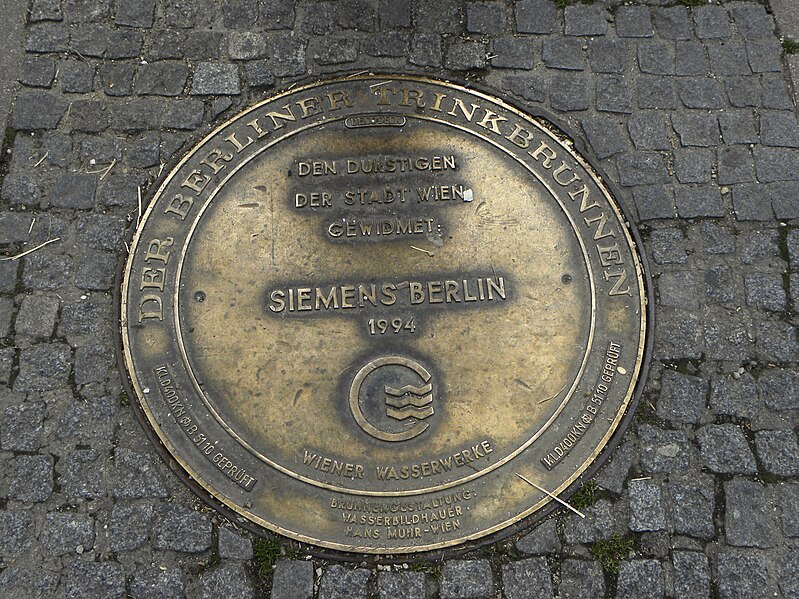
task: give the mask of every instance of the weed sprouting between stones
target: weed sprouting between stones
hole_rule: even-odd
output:
[[[267,580],[271,578],[274,566],[277,560],[281,555],[281,545],[279,539],[271,537],[266,537],[258,538],[253,541],[253,563],[257,570],[258,576],[263,580]]]
[[[618,574],[619,568],[621,561],[627,557],[634,547],[634,538],[631,536],[625,536],[613,535],[610,539],[596,542],[590,546],[590,551],[594,558],[598,560],[602,565],[603,569],[607,572],[614,575]]]
[[[593,505],[597,499],[597,485],[593,480],[589,480],[584,484],[570,497],[569,502],[571,506],[578,510],[583,510]]]
[[[786,54],[794,54],[799,52],[799,42],[793,39],[789,38],[784,38],[782,41],[782,45],[783,49]]]

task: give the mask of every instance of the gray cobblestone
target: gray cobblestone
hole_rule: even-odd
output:
[[[799,218],[799,182],[795,181],[787,181],[783,182],[777,182],[769,185],[769,194],[771,198],[771,204],[774,214],[777,219],[794,219]]]
[[[737,479],[724,483],[724,489],[726,502],[725,519],[725,528],[726,540],[730,545],[752,547],[768,548],[774,546],[774,537],[775,529],[763,486],[757,483]]]
[[[685,551],[674,551],[672,557],[674,572],[674,586],[675,596],[686,597],[706,598],[710,596],[710,570],[707,557],[701,553]]]
[[[151,503],[117,502],[112,511],[108,528],[108,537],[110,548],[116,552],[132,551],[142,546],[147,540],[149,531],[153,516],[153,507]]]
[[[616,30],[620,37],[648,38],[654,36],[654,30],[649,7],[645,6],[619,6],[615,15]]]
[[[406,571],[394,572],[383,571],[377,573],[377,586],[380,599],[393,599],[399,597],[410,599],[425,599],[426,595],[425,575],[421,572],[410,572]]]
[[[781,530],[784,536],[794,538],[799,536],[799,522],[795,517],[796,509],[799,509],[799,484],[795,483],[782,483],[776,486],[777,495],[778,517]]]
[[[672,189],[668,187],[660,185],[652,185],[654,186],[638,187],[634,188],[633,193],[635,203],[639,217],[643,221],[661,218],[673,218],[676,214],[676,206]]]
[[[44,430],[44,418],[46,411],[46,402],[37,402],[29,402],[8,406],[5,410],[3,420],[0,426],[0,449],[7,451],[36,451],[41,447]]]
[[[704,414],[709,385],[701,377],[686,376],[673,371],[665,371],[662,376],[661,391],[657,406],[657,412],[660,417],[680,422],[700,423]]]
[[[116,448],[114,456],[116,475],[116,482],[113,488],[114,496],[119,498],[134,499],[149,497],[167,497],[167,491],[163,478],[158,471],[157,457],[152,455],[133,451],[125,448]],[[195,518],[195,521],[199,527],[203,522]],[[108,409],[115,409],[115,404],[111,403]],[[187,521],[192,519],[186,516]]]
[[[544,34],[551,33],[559,22],[562,14],[553,4],[547,0],[521,0],[516,3],[515,10],[516,22],[518,31],[524,33],[535,33]]]
[[[372,574],[370,570],[364,568],[348,569],[341,566],[335,565],[327,568],[320,581],[318,595],[319,599],[342,599],[351,597],[355,599],[367,598],[367,586]]]
[[[6,568],[0,575],[0,582],[5,596],[9,599],[28,599],[32,596],[41,597],[53,596],[59,583],[59,575],[55,572],[39,568],[33,569],[22,566],[12,566]]]
[[[115,562],[107,561],[103,562],[76,562],[70,567],[66,582],[66,599],[82,599],[88,597],[122,598],[126,596],[125,574],[121,565]]]
[[[33,541],[34,533],[34,528],[33,519],[30,513],[25,511],[5,510],[0,513],[0,549],[0,555],[6,558],[16,558],[25,552],[30,546]]]
[[[588,44],[589,52],[589,61],[592,70],[597,73],[623,74],[627,69],[627,46],[624,41],[613,38],[600,37],[590,39]]]
[[[720,136],[717,117],[713,114],[695,113],[690,113],[686,114],[672,115],[672,125],[680,140],[682,146],[689,146],[712,147],[718,144]]]
[[[755,444],[757,456],[767,472],[779,476],[799,476],[799,449],[795,432],[789,429],[771,430],[758,431],[755,435]]]
[[[312,599],[314,592],[314,568],[312,563],[307,561],[289,560],[282,559],[277,562],[274,572],[271,595],[272,599]]]
[[[768,585],[768,566],[762,558],[756,554],[739,551],[721,552],[717,557],[718,587],[718,594],[721,599],[731,599],[735,597],[753,597],[767,593]]]
[[[724,185],[750,182],[754,181],[754,170],[752,164],[752,157],[748,148],[744,146],[734,146],[718,149],[718,164],[717,179],[718,183]]]
[[[71,452],[67,458],[59,463],[61,489],[67,496],[76,501],[85,500],[94,500],[102,498],[106,493],[107,464],[99,452],[93,449],[79,449]]]
[[[637,532],[662,530],[666,528],[665,512],[662,500],[661,489],[659,483],[640,480],[634,480],[629,482],[630,529]]]
[[[708,45],[708,54],[710,62],[710,70],[713,74],[723,76],[735,76],[748,75],[752,73],[749,61],[747,58],[747,48],[744,44],[738,43],[727,42],[725,43]]]
[[[677,41],[675,47],[675,74],[682,76],[701,76],[706,74],[710,68],[706,48],[704,44],[694,41]]]
[[[638,78],[637,91],[638,107],[642,109],[669,110],[675,109],[677,105],[677,97],[674,84],[671,79],[654,76],[643,76]]]
[[[53,513],[47,514],[40,537],[40,542],[49,556],[58,556],[91,550],[94,545],[95,535],[93,519],[85,514],[65,513]]]
[[[212,526],[209,518],[205,515],[191,510],[179,505],[171,505],[167,504],[161,506],[157,509],[151,535],[153,548],[160,550],[167,550],[191,553],[200,553],[209,549],[211,545]]]
[[[197,65],[193,76],[191,93],[197,95],[238,95],[240,92],[240,85],[237,65],[221,63],[202,62]]]
[[[645,596],[646,597],[664,597],[663,569],[660,561],[648,559],[649,560],[640,560],[624,561],[620,564],[617,585],[617,598],[631,599]]]
[[[697,36],[701,39],[714,39],[727,38],[731,36],[732,32],[728,13],[724,7],[712,5],[714,6],[699,6],[692,11]]]
[[[733,473],[752,474],[756,472],[756,466],[754,457],[740,428],[732,424],[725,424],[721,425],[707,425],[698,431],[697,437],[703,462],[712,472],[723,473]]]
[[[71,370],[71,351],[68,345],[61,343],[42,343],[20,351],[20,371],[14,384],[14,391],[27,392],[43,391],[55,388],[66,383]]]
[[[536,63],[536,53],[537,41],[530,39],[522,39],[510,37],[494,38],[490,53],[495,56],[490,61],[491,66],[496,68],[533,69]]]
[[[599,599],[605,597],[605,583],[601,568],[597,562],[577,559],[566,559],[562,562],[559,589],[560,596],[564,599]]]
[[[715,414],[726,415],[750,419],[754,418],[757,413],[759,406],[755,380],[747,373],[740,374],[736,377],[724,375],[714,375],[711,381],[710,389],[710,405]]]
[[[524,598],[535,599],[547,599],[553,597],[553,592],[550,569],[545,558],[530,558],[502,565],[502,579],[506,599],[520,599]]]
[[[199,596],[203,599],[215,599],[222,596],[234,599],[247,599],[254,596],[254,588],[243,566],[239,564],[227,564],[223,563],[203,573],[201,577],[202,591]]]
[[[184,591],[185,585],[184,576],[179,567],[159,566],[161,567],[142,567],[134,575],[130,584],[130,592],[138,599],[181,599],[185,596]]]
[[[715,508],[715,492],[712,478],[704,475],[697,475],[684,480],[674,480],[667,483],[667,489],[670,500],[674,531],[678,534],[707,539],[712,538],[715,534],[713,515]]]
[[[409,61],[413,64],[420,66],[441,66],[443,55],[442,41],[440,35],[432,33],[420,33],[412,36],[411,41],[409,55]]]
[[[578,39],[566,38],[545,39],[543,43],[542,57],[544,64],[548,67],[556,69],[569,70],[584,70],[587,66],[585,54],[582,41]]]
[[[218,531],[218,544],[220,557],[242,560],[248,560],[253,558],[253,550],[251,541],[247,538],[239,534],[229,527],[220,527]]]
[[[563,522],[563,533],[564,539],[567,544],[579,543],[584,544],[610,539],[613,535],[622,532],[622,525],[617,519],[613,504],[606,500],[601,499],[583,511],[585,518],[581,518],[574,514],[569,514]]]
[[[505,30],[507,18],[505,5],[499,2],[479,0],[468,2],[466,6],[467,27],[467,31],[478,33],[491,34],[501,33]]]
[[[53,457],[49,455],[21,455],[12,459],[10,463],[10,479],[7,497],[13,500],[31,503],[45,502],[51,495],[54,488],[53,470],[54,462]]]
[[[493,596],[494,592],[493,578],[490,566],[487,560],[454,560],[442,565],[441,572],[440,595],[442,599],[488,599]]]
[[[518,540],[515,546],[521,553],[529,555],[544,555],[561,552],[561,543],[557,531],[557,525],[555,519],[549,519],[541,524]]]
[[[564,15],[565,25],[565,34],[568,36],[598,36],[605,35],[607,31],[607,18],[605,8],[600,5],[586,5],[576,4],[565,7]]]

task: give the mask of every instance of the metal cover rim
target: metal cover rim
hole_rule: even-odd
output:
[[[266,528],[303,542],[339,551],[377,554],[433,551],[490,536],[536,513],[542,505],[550,503],[546,496],[527,512],[482,530],[476,534],[447,542],[392,548],[388,551],[323,540],[275,525],[237,505],[227,497],[204,484],[202,474],[184,461],[147,406],[146,395],[135,374],[135,364],[128,341],[129,328],[125,316],[128,309],[125,291],[129,286],[135,249],[140,245],[141,227],[134,235],[131,255],[125,268],[120,299],[120,315],[122,319],[122,347],[126,374],[131,374],[131,382],[141,410],[171,459],[176,460],[189,476],[199,482],[204,491],[233,511]],[[636,273],[644,309],[641,310],[641,334],[635,371],[644,375],[648,360],[648,347],[651,343],[651,335],[647,334],[652,324],[651,311],[652,303],[647,301],[651,291],[645,266],[645,257],[635,251]],[[575,474],[564,484],[553,491],[558,494],[563,491],[589,469],[598,467],[595,458],[608,446],[608,442],[614,434],[624,432],[617,427],[623,418],[630,416],[643,386],[644,377],[632,376],[635,383],[630,386],[625,402],[625,408],[618,413],[599,447]],[[347,82],[370,80],[378,81],[392,79],[401,82],[425,82],[438,85],[443,84],[460,92],[482,98],[518,115],[521,119],[528,119],[527,114],[496,98],[468,88],[427,78],[404,75],[374,76],[367,75],[347,78]],[[215,129],[194,146],[191,153],[182,159],[166,176],[150,197],[159,198],[173,177],[198,149],[242,115],[238,116]],[[326,81],[288,90],[246,109],[245,114],[285,96],[293,96],[331,82]],[[596,170],[586,158],[584,149],[581,154],[571,154],[595,180],[596,184],[611,197],[616,194],[607,191],[608,185],[596,175]],[[629,245],[635,248],[637,232],[623,227],[623,231]],[[620,222],[630,226],[619,205],[610,202]],[[155,208],[155,202],[151,202],[142,218],[142,227]],[[398,496],[418,494],[424,490],[393,493]],[[454,481],[448,486],[454,486],[465,481]],[[476,473],[471,479],[483,475]],[[543,117],[551,123],[551,118]]]

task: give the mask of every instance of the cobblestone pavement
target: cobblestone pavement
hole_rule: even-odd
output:
[[[22,258],[0,261],[0,593],[4,597],[215,597],[336,598],[351,597],[473,599],[496,597],[799,597],[799,449],[796,432],[799,413],[797,310],[799,302],[799,128],[783,49],[767,4],[735,1],[689,8],[670,0],[576,4],[559,9],[551,0],[490,1],[326,0],[31,0],[27,17],[24,64],[1,164],[0,254],[11,257],[51,242]],[[259,541],[207,508],[193,496],[155,453],[136,420],[115,365],[112,296],[115,272],[137,212],[137,198],[189,140],[274,89],[326,73],[368,69],[415,72],[473,80],[525,106],[544,106],[585,138],[641,229],[656,288],[657,316],[652,373],[636,418],[610,462],[574,498],[590,516],[584,521],[562,510],[526,534],[450,560],[385,567],[328,563],[299,554],[275,540]]]

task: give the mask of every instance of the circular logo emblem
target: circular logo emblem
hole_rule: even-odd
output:
[[[350,387],[349,404],[355,421],[366,433],[380,440],[393,442],[409,440],[422,434],[430,425],[428,421],[435,413],[432,376],[429,371],[416,361],[406,357],[396,356],[387,356],[370,361],[357,372]]]

